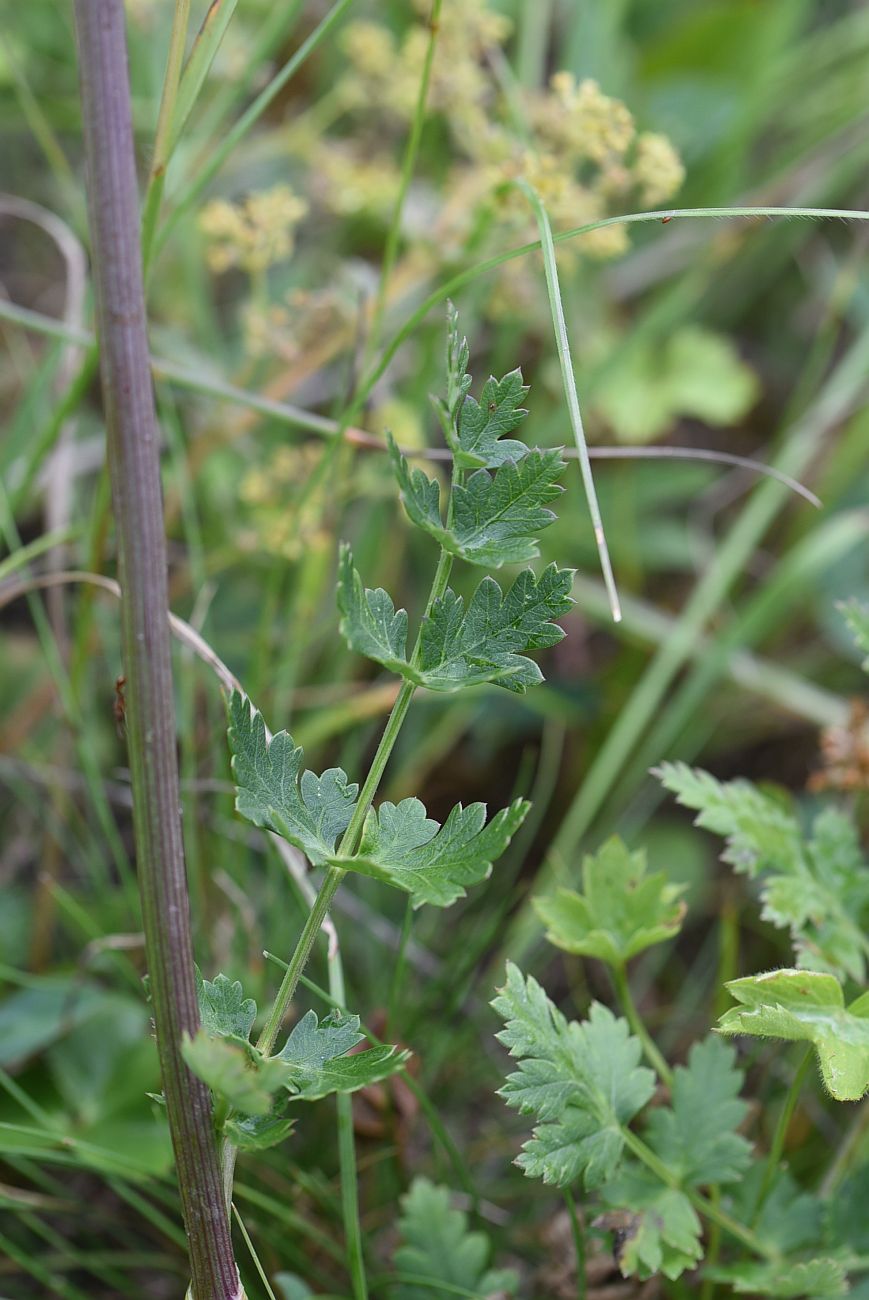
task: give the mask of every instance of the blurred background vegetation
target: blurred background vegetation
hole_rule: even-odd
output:
[[[427,46],[427,4],[358,0],[232,148],[229,130],[327,12],[319,0],[241,0],[171,165],[148,287],[164,458],[173,608],[216,648],[274,728],[290,727],[314,769],[338,762],[356,779],[370,756],[395,691],[339,641],[333,591],[338,539],[350,539],[364,577],[419,614],[434,556],[405,522],[385,455],[333,433],[380,353],[429,294],[468,271],[454,295],[477,383],[520,364],[531,389],[523,437],[544,447],[571,441],[538,253],[471,275],[488,258],[536,237],[530,215],[503,182],[530,174],[545,195],[556,231],[634,209],[737,204],[869,208],[869,9],[857,0],[445,0],[420,148],[386,285],[380,275]],[[710,448],[780,464],[819,494],[821,509],[744,469],[676,460],[597,460],[594,473],[626,618],[611,625],[576,467],[541,555],[579,570],[567,640],[541,659],[548,684],[522,698],[492,689],[417,701],[387,774],[383,797],[419,794],[436,817],[461,798],[499,806],[530,790],[534,813],[489,883],[447,913],[421,911],[397,972],[404,904],[376,882],[354,879],[335,904],[352,1008],[413,1049],[421,1098],[397,1084],[356,1100],[363,1221],[372,1276],[383,1275],[393,1244],[396,1197],[421,1173],[478,1200],[500,1262],[519,1267],[526,1296],[573,1296],[568,1244],[550,1194],[511,1167],[522,1127],[493,1095],[504,1066],[488,1004],[507,954],[526,961],[568,1009],[611,994],[599,971],[542,950],[525,901],[554,875],[576,880],[582,854],[615,828],[690,891],[683,937],[637,963],[634,992],[663,1048],[676,1056],[709,1025],[720,978],[780,963],[786,946],[716,859],[716,847],[667,802],[647,769],[666,756],[792,788],[809,809],[825,790],[841,790],[860,814],[869,753],[859,667],[835,603],[869,596],[866,227],[834,221],[677,221],[607,229],[560,246],[560,275],[589,439],[600,446]],[[116,601],[97,588],[69,584],[10,600],[20,567],[0,612],[0,982],[0,1294],[11,1296],[180,1295],[185,1268],[168,1143],[144,998],[123,727],[115,684],[121,671]],[[93,322],[71,6],[5,3],[0,51],[0,269],[1,530],[8,555],[51,534],[31,569],[115,573],[98,391],[82,338]],[[205,665],[179,648],[176,679],[185,833],[200,967],[238,977],[263,1006],[281,974],[262,951],[288,957],[305,912],[298,885],[268,842],[233,817],[221,689]],[[299,1272],[316,1291],[346,1295],[333,1115],[328,1102],[310,1111],[298,1138],[239,1167],[238,1205],[267,1271]],[[408,335],[353,418],[353,428],[418,447],[440,445],[428,394],[443,389],[444,307],[439,302]],[[147,173],[172,17],[170,0],[127,0],[131,74],[143,179]],[[814,1093],[792,1130],[790,1162],[809,1169],[846,1121]],[[760,1052],[756,1079],[775,1098],[789,1057]],[[65,322],[62,338],[21,324],[10,304]],[[264,399],[256,409],[218,391],[228,383]],[[602,1244],[594,1278],[605,1287],[612,1264]],[[249,1295],[265,1295],[241,1247]],[[322,952],[308,974],[326,983]]]

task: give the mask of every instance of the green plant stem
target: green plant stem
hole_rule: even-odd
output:
[[[560,289],[553,237],[547,211],[538,193],[523,179],[516,184],[532,206],[540,233],[546,283],[565,396],[576,447],[603,578],[608,594],[613,621],[619,623],[622,616],[588,453]]]
[[[248,1231],[240,1213],[233,1202],[231,1209],[236,1222],[267,1295],[270,1300],[277,1300]]]
[[[368,1300],[368,1291],[359,1208],[352,1096],[348,1094],[337,1094],[336,1099],[342,1214],[348,1263],[353,1289],[354,1300]],[[331,997],[338,1006],[343,1006],[346,1002],[343,968],[340,951],[336,950],[329,955],[329,988]]]
[[[570,1188],[565,1188],[563,1194],[570,1222],[576,1260],[576,1269],[577,1285],[576,1294],[577,1300],[586,1300],[587,1290],[587,1267],[585,1233],[579,1218],[574,1198]]]
[[[166,1109],[175,1155],[178,1185],[186,1229],[194,1300],[239,1300],[243,1293],[233,1254],[213,1128],[209,1089],[187,1070],[181,1052],[183,1035],[196,1033],[199,1025],[181,825],[168,608],[168,586],[158,439],[149,362],[139,230],[139,211],[122,0],[74,0],[104,405],[122,588],[121,612],[135,843],[147,962]]]
[[[143,276],[147,280],[153,248],[153,242],[165,184],[165,175],[170,156],[174,114],[185,50],[190,13],[190,0],[175,0],[169,48],[146,192],[143,208],[141,233]]]
[[[788,1129],[814,1055],[813,1050],[810,1046],[805,1052],[795,1073],[780,1110],[752,1217],[752,1226],[756,1225],[771,1189],[780,1165]]]
[[[438,36],[442,0],[433,0],[429,21],[429,39],[419,85],[414,113],[403,159],[398,191],[391,215],[381,267],[378,286],[365,355],[366,366],[378,347],[386,305],[389,282],[396,261],[401,233],[402,215],[415,168],[424,124],[432,69]]]
[[[341,19],[354,0],[338,0],[287,62],[228,131],[209,160],[205,162],[178,198],[171,213],[155,236],[153,247],[154,256],[160,251],[180,218],[199,198],[235,148],[248,133],[297,71]]]
[[[620,1005],[633,1031],[640,1041],[647,1059],[663,1082],[670,1088],[674,1074],[649,1033],[638,1011],[631,992],[625,965],[611,967],[612,976]]]
[[[779,1252],[765,1243],[749,1228],[732,1217],[694,1189],[682,1187],[679,1180],[668,1167],[651,1149],[628,1128],[623,1127],[621,1131],[626,1145],[666,1186],[682,1192],[698,1212],[761,1258],[773,1261],[779,1259]]]

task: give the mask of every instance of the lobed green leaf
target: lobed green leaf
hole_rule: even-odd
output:
[[[191,1071],[201,1079],[231,1108],[249,1116],[266,1115],[272,1110],[272,1094],[284,1084],[288,1072],[282,1063],[265,1057],[247,1042],[239,1038],[213,1037],[201,1028],[193,1038],[186,1034],[181,1048],[184,1059]]]
[[[841,1101],[858,1100],[869,1090],[869,993],[865,993],[846,1009],[841,984],[831,973],[784,969],[728,982],[727,987],[740,1005],[726,1012],[719,1021],[719,1031],[725,1034],[743,1034],[811,1043],[816,1050],[823,1080],[833,1097]]]
[[[240,981],[232,981],[222,974],[218,974],[213,982],[203,979],[197,967],[195,972],[198,1004],[203,1029],[212,1036],[248,1039],[256,1016],[256,1002],[244,996]]]
[[[416,908],[427,902],[444,908],[465,895],[467,886],[477,884],[490,874],[493,863],[504,851],[531,807],[526,801],[519,799],[485,823],[486,807],[481,803],[454,806],[443,826],[427,816],[425,806],[417,798],[407,798],[397,805],[387,802],[368,813],[358,853],[352,857],[335,860],[342,866],[382,880],[409,893]]]
[[[353,563],[350,547],[343,543],[340,553],[337,592],[337,603],[341,615],[340,630],[350,648],[357,653],[380,663],[391,671],[405,676],[409,674],[410,666],[407,659],[407,642],[408,620],[406,610],[395,610],[391,597],[383,588],[366,589]]]
[[[640,1065],[641,1045],[630,1033],[627,1022],[617,1018],[604,1006],[594,1002],[585,1023],[568,1022],[532,977],[524,977],[514,965],[507,964],[507,983],[491,1005],[507,1023],[497,1036],[520,1062],[519,1070],[509,1075],[500,1093],[509,1105],[524,1113],[534,1113],[540,1122],[516,1162],[530,1175],[564,1187],[581,1177],[589,1190],[611,1180],[619,1167],[624,1147],[623,1128],[646,1103],[654,1090],[654,1074]]]
[[[268,739],[262,715],[241,692],[234,691],[229,702],[229,742],[233,752],[232,767],[236,785],[236,809],[255,825],[275,831],[304,852],[313,865],[323,865],[331,858],[337,838],[348,825],[359,789],[340,768],[327,769],[320,777],[302,767],[303,752],[285,730]]]
[[[402,1242],[394,1256],[395,1267],[402,1273],[425,1279],[428,1285],[401,1282],[395,1292],[400,1300],[429,1300],[440,1293],[437,1284],[453,1287],[483,1300],[516,1295],[519,1280],[513,1270],[489,1270],[487,1266],[491,1253],[490,1243],[483,1233],[469,1230],[467,1214],[451,1207],[449,1189],[433,1184],[425,1178],[416,1178],[407,1194],[401,1198],[402,1210],[398,1225]]]
[[[312,1009],[296,1024],[276,1059],[285,1067],[284,1084],[294,1100],[316,1100],[333,1093],[353,1092],[392,1075],[402,1069],[411,1053],[385,1045],[348,1056],[364,1037],[359,1031],[359,1016],[343,1016],[335,1011],[320,1022]]]
[[[627,1162],[618,1177],[607,1184],[602,1193],[605,1204],[617,1210],[618,1214],[605,1214],[597,1220],[600,1226],[615,1228],[617,1232],[614,1253],[622,1275],[646,1280],[659,1273],[672,1280],[678,1279],[685,1270],[695,1267],[703,1255],[701,1240],[702,1225],[688,1198],[682,1191],[664,1185],[637,1162]]]
[[[595,855],[586,857],[582,867],[583,893],[561,888],[553,896],[534,900],[534,907],[546,925],[548,942],[570,953],[595,958],[619,967],[648,946],[668,940],[678,933],[686,906],[678,900],[683,887],[669,883],[664,873],[647,876],[645,852],[631,853],[619,837],[613,835]]]

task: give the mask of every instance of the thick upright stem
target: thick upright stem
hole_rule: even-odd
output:
[[[243,1294],[233,1256],[206,1086],[188,1072],[181,1055],[182,1036],[199,1027],[181,830],[158,437],[150,374],[140,256],[138,200],[125,43],[123,0],[75,0],[93,261],[108,451],[120,565],[123,648],[137,866],[159,1058],[190,1255],[194,1300],[239,1300]]]

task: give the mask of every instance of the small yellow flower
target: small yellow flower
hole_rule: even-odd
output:
[[[681,186],[685,177],[685,169],[673,145],[665,135],[656,133],[643,133],[638,137],[634,167],[635,182],[639,185],[642,202],[649,207],[653,207],[671,197]]]
[[[211,201],[202,211],[199,218],[199,227],[210,242],[207,255],[209,265],[215,272],[221,273],[236,265],[251,273],[261,272],[290,256],[293,250],[295,228],[307,212],[307,204],[286,185],[277,185],[271,189],[250,194],[240,205],[220,199]]]

